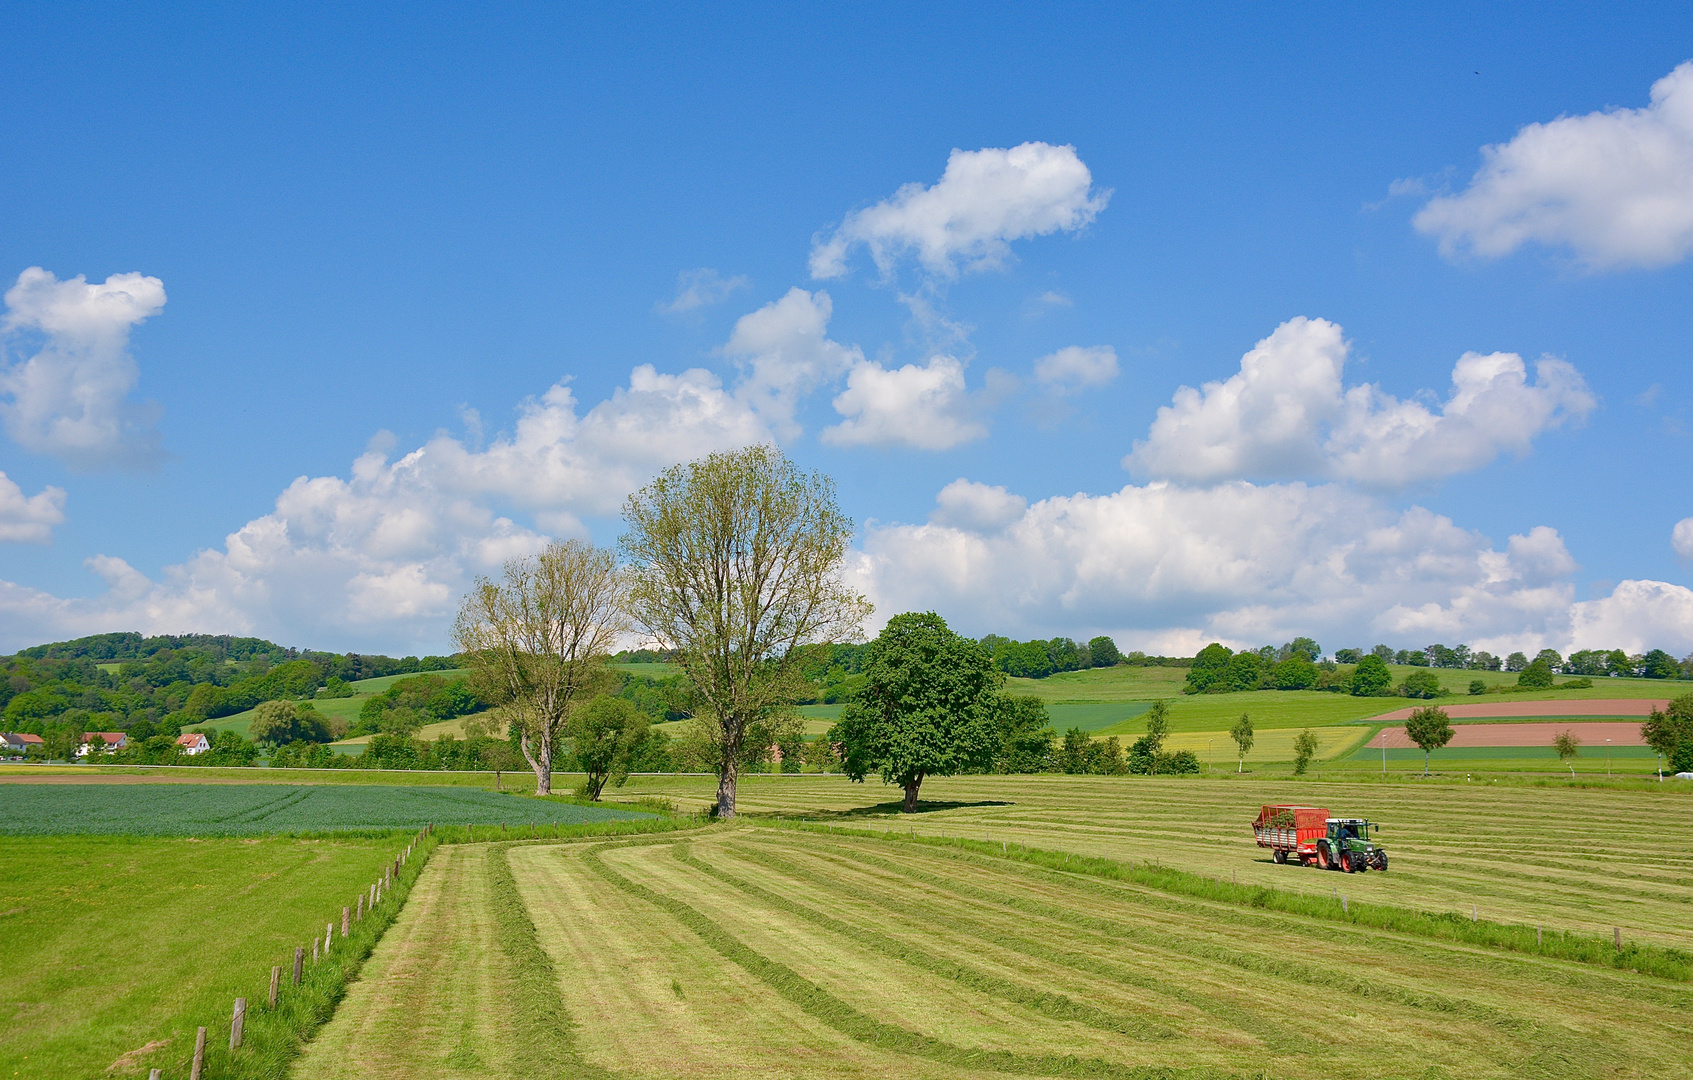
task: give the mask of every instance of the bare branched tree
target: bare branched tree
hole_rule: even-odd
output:
[[[480,577],[465,598],[453,629],[455,643],[466,657],[479,695],[506,708],[521,727],[521,749],[536,776],[538,794],[550,794],[554,756],[574,703],[591,698],[607,678],[605,663],[618,636],[628,631],[625,582],[613,553],[576,540],[550,543],[539,555],[507,561],[501,582]]]
[[[836,506],[833,481],[823,474],[804,474],[772,445],[722,453],[669,469],[628,499],[624,512],[628,530],[621,541],[630,576],[630,612],[660,646],[670,649],[695,686],[719,755],[718,816],[734,817],[739,766],[746,759],[746,739],[757,738],[807,690],[799,667],[807,647],[855,639],[872,607],[840,581],[840,570],[854,525]]]

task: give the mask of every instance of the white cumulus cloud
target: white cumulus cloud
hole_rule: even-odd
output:
[[[953,150],[942,178],[932,186],[907,183],[886,200],[849,214],[831,236],[815,241],[809,262],[813,277],[821,279],[845,275],[849,254],[860,245],[867,247],[881,272],[887,276],[901,257],[912,251],[928,273],[949,279],[964,270],[992,268],[1008,257],[1010,241],[1081,229],[1093,221],[1106,204],[1111,192],[1093,189],[1091,173],[1072,147],[1031,142],[1007,149]]]
[[[4,298],[8,309],[0,328],[9,334],[37,332],[41,338],[39,350],[21,362],[0,366],[0,417],[12,439],[27,450],[56,456],[74,469],[149,466],[160,457],[159,437],[154,427],[155,411],[128,401],[139,380],[139,369],[128,349],[131,328],[160,311],[167,300],[161,280],[136,273],[113,274],[103,283],[90,285],[82,275],[63,281],[40,267],[24,270]]]
[[[1482,147],[1483,164],[1463,192],[1430,200],[1413,218],[1416,229],[1438,238],[1442,253],[1472,252],[1481,256],[1500,257],[1529,242],[1568,249],[1590,268],[1651,267],[1678,262],[1693,250],[1693,63],[1683,63],[1652,86],[1649,105],[1639,109],[1620,108],[1526,125],[1507,143]]]
[[[516,428],[477,451],[445,433],[395,459],[380,436],[343,476],[299,477],[278,496],[272,511],[229,533],[221,548],[203,550],[151,579],[119,558],[99,556],[87,563],[108,585],[101,596],[69,599],[0,581],[0,650],[104,630],[239,632],[320,647],[410,651],[443,649],[456,600],[475,575],[495,571],[506,558],[537,549],[549,535],[582,533],[581,518],[616,513],[626,495],[663,467],[710,452],[770,439],[768,428],[709,373],[698,369],[670,376],[643,365],[632,370],[629,384],[581,415],[566,382],[519,406]],[[518,522],[507,507],[526,511],[533,524]]]
[[[1693,516],[1677,522],[1672,531],[1672,546],[1677,555],[1684,559],[1693,560]]]
[[[799,400],[819,387],[834,381],[854,364],[864,362],[861,350],[831,340],[825,335],[832,312],[832,301],[826,291],[811,293],[796,287],[780,298],[739,319],[722,353],[740,366],[744,374],[736,389],[737,397],[756,411],[781,437],[792,438],[800,432],[794,416]]]
[[[980,418],[979,405],[966,388],[963,362],[954,357],[936,354],[923,366],[907,364],[892,371],[873,361],[855,362],[848,375],[846,389],[833,399],[834,409],[846,419],[822,431],[823,442],[839,446],[899,446],[927,450],[945,450],[986,436],[988,427]]]
[[[1585,648],[1620,649],[1631,654],[1640,654],[1654,648],[1664,649],[1679,657],[1693,650],[1693,591],[1683,586],[1653,580],[1626,580],[1618,583],[1608,597],[1576,603],[1566,651]]]
[[[1342,379],[1348,348],[1340,327],[1325,320],[1300,317],[1287,321],[1243,356],[1239,372],[1227,379],[1177,390],[1171,405],[1160,408],[1148,434],[1124,460],[1124,466],[1145,475],[1205,483],[1232,479],[1312,477],[1355,480],[1373,486],[1392,487],[1438,479],[1485,465],[1503,453],[1525,454],[1539,433],[1585,416],[1596,404],[1576,368],[1557,358],[1541,358],[1532,384],[1522,358],[1512,353],[1466,354],[1454,365],[1450,395],[1436,410],[1416,400],[1400,400],[1370,384],[1344,388]]]
[[[960,477],[940,490],[936,497],[937,509],[929,516],[932,523],[969,532],[991,533],[1001,529],[1022,517],[1027,508],[1027,500],[1022,496],[1010,493],[1004,486],[990,486]]]
[[[65,490],[49,485],[33,496],[26,496],[19,485],[0,470],[0,542],[46,543],[50,541],[53,528],[64,521]]]
[[[876,603],[878,620],[906,610],[941,610],[965,632],[1049,637],[1107,632],[1136,647],[1186,653],[1212,639],[1255,646],[1304,634],[1343,644],[1371,641],[1561,641],[1567,634],[1574,590],[1566,578],[1575,567],[1556,532],[1544,527],[1511,539],[1502,552],[1481,536],[1419,506],[1399,512],[1339,485],[1233,483],[1202,489],[1157,482],[1099,496],[1081,494],[1040,500],[1017,513],[1014,495],[962,481],[948,485],[929,524],[870,525],[852,567],[855,580]],[[967,520],[975,504],[987,508],[988,522]]]
[[[1070,346],[1035,360],[1034,373],[1038,382],[1058,393],[1073,393],[1087,387],[1105,385],[1118,375],[1118,360],[1114,349],[1109,346],[1086,347]]]

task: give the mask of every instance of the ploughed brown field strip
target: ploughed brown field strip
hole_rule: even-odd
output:
[[[475,845],[441,848],[425,871],[403,916],[294,1073],[300,1077],[970,1077],[1007,1076],[1528,1077],[1672,1075],[1685,1064],[1693,985],[1601,966],[1566,962],[1181,895],[947,847],[739,825],[625,841]]]
[[[1495,747],[1550,746],[1557,735],[1566,731],[1578,738],[1588,754],[1601,753],[1607,740],[1614,746],[1646,746],[1639,722],[1563,721],[1543,723],[1467,723],[1454,725],[1454,734],[1447,747]],[[1410,748],[1416,746],[1402,727],[1385,729],[1387,747],[1391,749]],[[1379,733],[1370,743],[1370,747],[1380,747],[1383,737]]]
[[[1579,699],[1469,703],[1435,702],[1455,721],[1475,718],[1598,717],[1646,717],[1653,709],[1666,707],[1670,699]],[[1408,719],[1415,706],[1407,706],[1370,718],[1366,722],[1396,722]]]

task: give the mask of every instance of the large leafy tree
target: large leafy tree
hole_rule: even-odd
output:
[[[878,771],[884,781],[904,788],[903,810],[915,813],[923,779],[988,766],[1001,746],[998,718],[1001,676],[980,644],[952,632],[941,617],[933,613],[907,613],[893,617],[871,645],[865,666],[866,686],[844,710],[828,737],[844,746],[845,772],[859,782],[871,771]]]
[[[1405,724],[1405,730],[1409,739],[1425,752],[1425,777],[1429,771],[1429,759],[1433,749],[1444,747],[1455,734],[1447,713],[1439,707],[1430,706],[1413,709]]]
[[[1350,693],[1355,696],[1374,696],[1386,692],[1392,683],[1392,673],[1380,656],[1373,653],[1362,658],[1350,677],[1349,684]]]
[[[813,647],[854,639],[872,606],[840,581],[840,571],[854,523],[837,508],[833,481],[825,475],[803,473],[772,445],[762,445],[673,466],[628,498],[624,512],[627,531],[620,540],[630,576],[630,611],[661,648],[670,649],[695,688],[719,774],[717,816],[734,817],[739,768],[746,756],[746,741],[816,692],[803,674]]]
[[[518,726],[520,749],[535,774],[537,794],[550,794],[553,767],[572,708],[607,684],[606,662],[618,637],[626,632],[625,583],[612,552],[573,540],[551,543],[537,555],[507,561],[501,582],[479,577],[464,600],[454,626],[454,638],[472,673],[472,682],[481,699],[503,707]]]

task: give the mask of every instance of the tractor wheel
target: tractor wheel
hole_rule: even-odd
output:
[[[1273,861],[1277,864],[1285,864],[1287,856],[1286,851],[1281,849],[1276,849],[1273,853]]]
[[[1387,871],[1387,855],[1386,851],[1376,852],[1377,864],[1377,869],[1383,872]]]
[[[1330,869],[1330,865],[1325,848],[1319,846],[1317,850],[1317,861],[1319,869],[1326,870]]]

